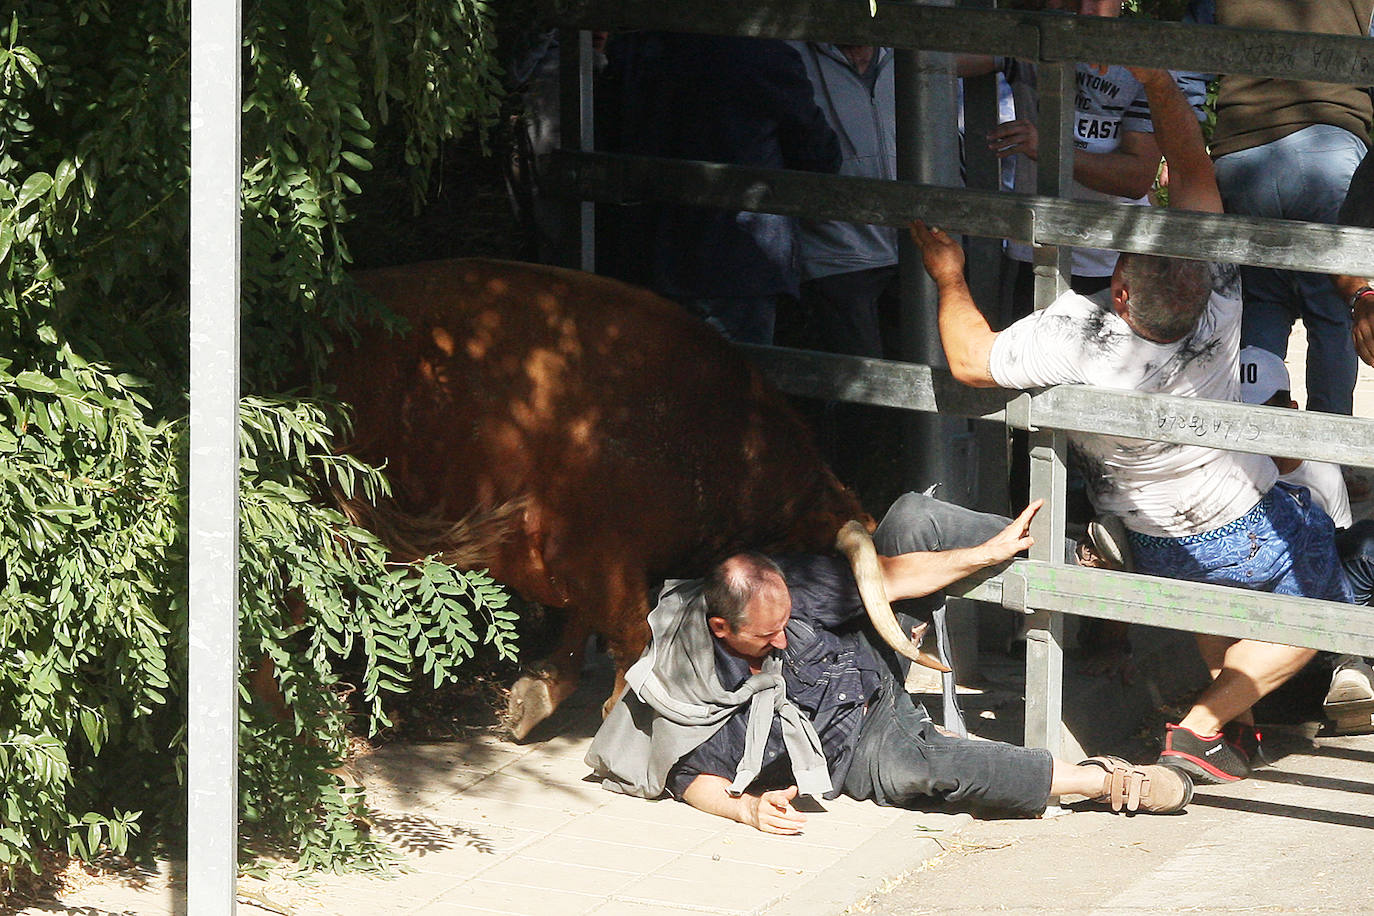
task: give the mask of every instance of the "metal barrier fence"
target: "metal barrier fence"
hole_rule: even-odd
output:
[[[1040,196],[590,152],[590,40],[564,41],[563,48],[582,47],[580,59],[564,56],[564,147],[555,160],[553,182],[579,201],[616,204],[640,201],[676,202],[904,227],[915,213],[956,233],[1036,243],[1037,300],[1043,304],[1067,286],[1067,250],[1049,246],[1082,246],[1332,273],[1374,275],[1374,230],[1061,199],[1055,193],[1071,175],[1069,132],[1075,60],[1374,85],[1374,41],[1358,38],[880,1],[873,17],[864,3],[772,0],[765,6],[718,0],[585,0],[564,14],[567,29],[647,29],[875,44],[927,52],[977,52],[1019,57],[1040,64]],[[1197,399],[1064,386],[1031,393],[967,389],[942,370],[930,366],[753,346],[750,353],[775,383],[788,393],[1002,422],[1030,431],[1032,495],[1048,499],[1036,526],[1032,558],[960,585],[955,591],[1032,615],[1027,647],[1026,743],[1060,750],[1063,612],[1369,655],[1374,653],[1374,614],[1352,613],[1349,605],[1065,566],[1052,548],[1064,532],[1066,432],[1097,432],[1374,467],[1374,421]],[[591,267],[590,247],[584,238],[581,261]],[[953,123],[912,126],[954,131]],[[584,202],[578,214],[585,230],[589,213]]]

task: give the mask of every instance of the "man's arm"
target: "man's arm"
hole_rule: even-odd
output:
[[[1373,279],[1354,275],[1333,275],[1332,282],[1339,295],[1347,301],[1351,302],[1352,330],[1352,339],[1358,356],[1366,365],[1374,366],[1374,293],[1365,292],[1361,294],[1361,290],[1368,290],[1374,283]]]
[[[727,791],[731,780],[711,774],[700,774],[683,790],[682,799],[693,807],[704,812],[727,818],[769,833],[782,834],[796,834],[801,832],[807,817],[792,807],[791,802],[799,793],[796,785],[783,790],[771,790],[758,795],[746,793],[734,798]]]
[[[917,220],[910,225],[912,238],[921,250],[923,262],[938,289],[938,325],[942,344],[950,370],[956,380],[973,387],[996,387],[989,368],[989,355],[996,335],[974,302],[964,276],[964,253],[960,243],[938,228],[927,227],[924,222]]]
[[[1153,134],[1142,131],[1123,131],[1117,149],[1107,152],[1074,151],[1074,178],[1079,184],[1099,192],[1132,199],[1143,197],[1150,191],[1158,171],[1161,154]],[[1038,129],[1034,123],[1024,118],[1001,123],[988,133],[988,146],[1000,158],[1020,153],[1038,162]]]
[[[1043,504],[1043,500],[1035,500],[1005,528],[992,538],[978,546],[929,552],[917,551],[890,557],[879,556],[879,562],[883,572],[884,587],[890,601],[929,595],[979,570],[1002,563],[1028,549],[1035,542],[1028,533],[1031,520]]]
[[[1154,138],[1169,168],[1169,206],[1173,208],[1222,213],[1222,204],[1211,159],[1207,152],[1195,113],[1167,70],[1132,67],[1131,72],[1145,87],[1155,130]]]
[[[1099,192],[1131,199],[1143,198],[1152,188],[1158,173],[1161,151],[1153,133],[1142,131],[1123,131],[1117,148],[1109,152],[1098,153],[1074,151],[1074,178],[1079,184]]]

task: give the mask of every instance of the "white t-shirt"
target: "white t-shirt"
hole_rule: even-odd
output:
[[[1339,465],[1326,462],[1305,460],[1293,471],[1278,478],[1286,482],[1307,487],[1318,505],[1330,516],[1337,528],[1349,528],[1353,522],[1346,484]]]
[[[1213,265],[1213,293],[1193,332],[1170,344],[1154,343],[1136,335],[1111,307],[1109,288],[1090,298],[1068,291],[1044,310],[1019,320],[997,336],[990,354],[989,369],[995,381],[1005,388],[1022,389],[1074,384],[1231,401],[1239,400],[1237,365],[1241,308],[1238,270],[1232,265]],[[1118,515],[1131,530],[1157,536],[1178,537],[1211,531],[1247,513],[1277,480],[1277,468],[1268,456],[1230,452],[1211,448],[1096,434],[1070,434],[1070,442],[1085,479],[1090,498],[1099,513]],[[1186,426],[1191,418],[1176,418]]]
[[[1124,131],[1154,133],[1144,87],[1125,66],[1111,65],[1105,74],[1098,74],[1096,66],[1079,62],[1075,69],[1077,86],[1074,116],[1074,147],[1076,152],[1104,153],[1116,151]],[[1118,252],[1099,249],[1073,248],[1072,274],[1084,277],[1104,277],[1111,275]],[[1147,203],[1146,198],[1130,199],[1099,192],[1072,181],[1069,195],[1072,199],[1140,204]],[[1025,193],[1036,193],[1035,163],[1017,161],[1015,191]],[[1008,255],[1018,261],[1032,261],[1032,246],[1019,242],[1008,242]],[[1018,61],[1019,79],[1035,80],[1034,69]],[[1029,112],[1025,115],[1034,120],[1035,114]]]

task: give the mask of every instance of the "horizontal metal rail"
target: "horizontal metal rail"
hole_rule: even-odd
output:
[[[1015,611],[1048,610],[1196,632],[1246,638],[1368,656],[1374,655],[1374,610],[1340,603],[1164,578],[1028,560],[1015,560],[1003,572],[967,578],[947,589],[950,594],[1000,604]]]
[[[617,30],[640,29],[817,40],[924,50],[999,54],[1028,60],[1101,62],[1205,72],[1262,75],[1367,86],[1374,85],[1374,42],[1358,37],[1246,29],[1142,20],[1068,16],[1058,13],[929,6],[881,0],[873,17],[863,2],[815,2],[811,0],[771,0],[766,5],[724,0],[585,0],[567,6],[559,24],[575,28]]]
[[[654,201],[901,226],[917,215],[952,231],[976,236],[1006,238],[1033,244],[1084,246],[1223,262],[1332,273],[1374,275],[1374,229],[1096,202],[782,170],[616,154],[557,152],[550,162],[549,188],[615,206]]]
[[[1078,433],[1096,433],[1254,453],[1333,462],[1374,468],[1374,420],[1189,397],[1066,385],[1026,393],[997,388],[974,389],[955,381],[946,369],[877,359],[755,345],[739,345],[777,388],[789,394],[1004,422],[1020,429],[1058,429]]]

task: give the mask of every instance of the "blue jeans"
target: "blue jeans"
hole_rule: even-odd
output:
[[[777,299],[773,296],[753,297],[700,298],[682,300],[682,305],[691,312],[704,320],[729,340],[741,343],[772,345],[776,316]]]
[[[1337,531],[1335,540],[1345,573],[1350,585],[1354,603],[1369,606],[1374,598],[1374,519],[1360,519],[1348,528]]]
[[[1316,124],[1266,144],[1219,157],[1215,164],[1217,179],[1227,211],[1251,216],[1335,223],[1352,176],[1366,152],[1366,144],[1357,136],[1334,125]],[[1293,322],[1301,316],[1308,339],[1306,378],[1309,410],[1351,415],[1358,362],[1351,338],[1351,322],[1347,305],[1335,292],[1327,275],[1247,266],[1242,268],[1244,308],[1241,344],[1258,346],[1284,357]]]
[[[1352,593],[1341,564],[1334,538],[1334,526],[1328,515],[1312,501],[1308,488],[1279,482],[1246,515],[1213,531],[1179,538],[1164,538],[1129,532],[1137,569],[1144,574],[1313,598],[1352,602]]]

